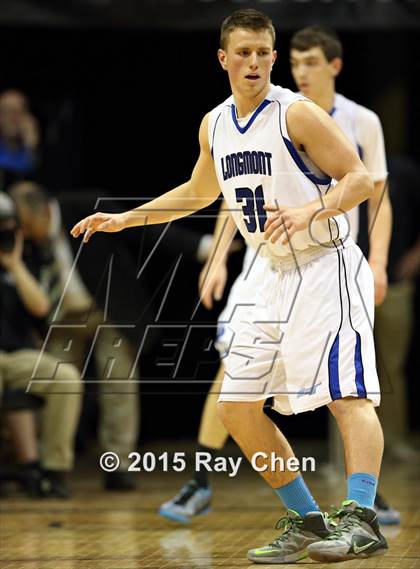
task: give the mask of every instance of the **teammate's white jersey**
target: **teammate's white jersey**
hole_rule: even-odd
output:
[[[211,111],[209,117],[209,141],[219,183],[229,207],[239,229],[249,245],[272,260],[290,257],[291,250],[289,245],[284,246],[278,241],[274,244],[264,241],[264,224],[267,216],[263,204],[276,204],[297,207],[325,195],[334,182],[313,164],[304,152],[299,152],[294,148],[287,130],[286,115],[289,106],[304,97],[280,86],[271,86],[268,95],[255,111],[243,121],[238,120],[233,96]],[[295,234],[292,239],[293,251],[309,251],[315,246],[322,244],[329,246],[339,245],[348,235],[348,222],[342,215],[337,217],[311,223],[310,227]]]
[[[370,174],[374,182],[379,181],[384,181],[387,177],[387,168],[383,133],[380,121],[378,117],[374,112],[363,106],[347,98],[340,94],[336,94],[334,100],[333,107],[330,113],[333,119],[338,125],[357,149],[359,155]],[[358,233],[359,221],[358,206],[347,212],[349,217],[352,237],[356,242]]]

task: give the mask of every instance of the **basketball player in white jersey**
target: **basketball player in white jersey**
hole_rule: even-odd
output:
[[[268,546],[247,552],[249,559],[257,563],[282,564],[309,557],[319,561],[337,561],[381,554],[387,550],[386,541],[380,532],[373,506],[383,449],[382,431],[374,407],[380,400],[375,364],[372,330],[374,296],[372,272],[348,232],[344,213],[370,197],[374,186],[355,149],[324,110],[291,91],[270,85],[270,74],[277,55],[274,49],[275,31],[268,17],[254,10],[239,10],[227,18],[222,25],[219,61],[231,81],[232,96],[204,117],[199,131],[200,154],[190,180],[147,204],[121,214],[97,213],[82,220],[71,230],[74,237],[81,235],[86,243],[96,231],[113,232],[147,223],[164,223],[205,207],[217,199],[221,189],[238,227],[249,244],[267,258],[267,266],[256,291],[253,317],[235,332],[220,395],[219,410],[221,419],[248,459],[262,452],[258,467],[268,467],[261,473],[288,510],[280,525],[286,530]],[[283,413],[302,412],[327,404],[336,418],[343,438],[348,479],[348,497],[333,515],[337,524],[332,532],[300,474],[272,469],[269,461],[272,453],[286,461],[295,455],[281,431],[262,413],[265,399],[274,397],[275,407]]]
[[[380,121],[375,113],[335,92],[335,79],[342,67],[342,46],[340,40],[332,30],[319,26],[309,26],[295,33],[291,41],[291,68],[294,79],[302,94],[315,102],[327,111],[358,150],[360,157],[373,178],[374,190],[368,201],[368,213],[370,232],[370,245],[369,264],[374,275],[375,291],[375,304],[382,304],[386,293],[387,283],[386,270],[392,219],[391,204],[386,186],[387,172],[384,141]],[[259,267],[265,261],[248,247],[244,260],[243,269],[231,289],[227,304],[219,318],[217,345],[222,357],[222,363],[206,401],[201,421],[199,435],[199,450],[209,452],[222,448],[229,435],[221,424],[216,410],[217,390],[224,371],[223,366],[224,356],[229,348],[235,324],[244,309],[250,310],[249,301],[259,277]],[[194,515],[200,515],[209,511],[212,493],[207,472],[199,471],[181,490],[174,498],[161,505],[160,513],[166,517],[183,522],[189,522]],[[236,225],[221,215],[215,233],[213,242],[218,245],[219,252],[213,250],[202,272],[202,280],[207,281],[203,291],[203,303],[210,308],[214,297],[221,296],[225,286],[227,273],[226,262],[228,245],[236,230]],[[381,496],[377,494],[374,506],[381,524],[398,524],[400,520],[399,512],[389,507]],[[358,207],[348,212],[351,228],[351,236],[357,241],[359,221]]]

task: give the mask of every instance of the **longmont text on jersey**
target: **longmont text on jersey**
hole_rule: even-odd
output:
[[[230,154],[221,159],[222,170],[224,180],[226,180],[236,176],[252,174],[261,174],[271,176],[272,172],[271,165],[272,153],[260,151],[245,151]]]

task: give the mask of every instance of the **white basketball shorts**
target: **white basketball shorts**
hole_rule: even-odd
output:
[[[218,320],[216,341],[214,345],[223,359],[227,354],[235,334],[235,327],[240,320],[245,320],[252,316],[255,305],[254,297],[263,276],[269,264],[267,258],[263,257],[250,247],[248,247],[244,257],[242,271],[232,285],[225,308],[220,314]]]
[[[352,242],[341,249],[335,249],[301,266],[285,270],[273,269],[266,259],[256,260],[250,268],[248,279],[237,280],[237,285],[218,323],[225,328],[223,362],[226,369],[219,401],[255,401],[274,397],[274,408],[282,414],[298,413],[314,409],[344,397],[368,398],[377,406],[380,401],[380,391],[376,368],[373,336],[374,296],[373,276],[366,260],[358,246]]]

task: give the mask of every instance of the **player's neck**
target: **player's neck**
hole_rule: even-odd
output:
[[[311,99],[319,106],[325,110],[326,112],[330,113],[333,108],[336,94],[334,87],[326,89],[324,89],[323,92],[319,93],[315,96]]]
[[[237,118],[241,118],[245,117],[253,112],[263,101],[266,97],[271,88],[270,83],[264,90],[259,93],[254,97],[248,97],[241,95],[238,91],[233,91],[234,98],[237,116]]]

